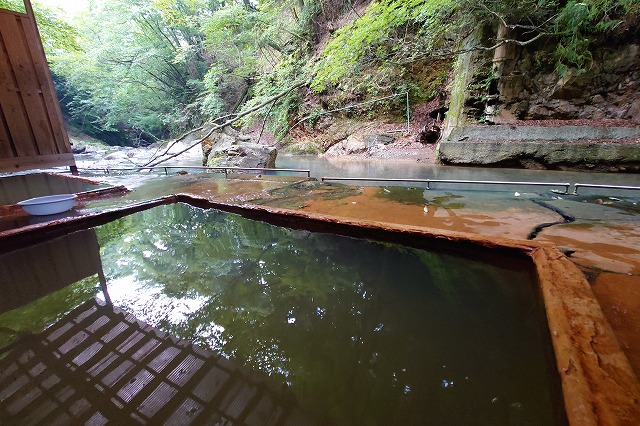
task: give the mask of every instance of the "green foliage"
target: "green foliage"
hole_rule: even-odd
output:
[[[237,108],[254,76],[257,66],[255,55],[256,49],[253,37],[253,30],[258,14],[239,4],[230,4],[217,10],[208,17],[202,21],[202,29],[205,36],[204,47],[214,54],[211,65],[204,78],[204,88],[198,101],[200,110],[205,117],[211,119],[229,112]]]
[[[320,60],[315,69],[316,74],[311,86],[314,91],[321,92],[331,86],[346,87],[343,79],[363,75],[379,82],[381,76],[388,75],[394,72],[393,63],[388,63],[412,50],[418,42],[429,47],[435,47],[441,42],[449,27],[447,19],[455,2],[451,0],[380,0],[372,3],[363,16],[352,23],[340,29],[325,49]],[[412,35],[417,33],[419,37],[414,39]]]
[[[225,75],[225,70],[219,66],[212,66],[205,75],[203,81],[204,89],[198,101],[201,113],[205,116],[213,118],[222,115],[224,106],[224,102],[220,95],[220,84]]]
[[[305,78],[307,73],[303,58],[298,57],[294,54],[280,60],[270,74],[263,75],[258,81],[255,86],[253,99],[248,103],[248,107],[259,104],[270,97],[279,93]],[[270,130],[279,138],[284,137],[289,129],[291,117],[295,116],[302,102],[302,98],[299,91],[293,90],[276,101],[271,108],[271,113],[268,119]],[[258,114],[264,114],[268,111],[259,111]]]
[[[485,48],[495,43],[495,34],[500,25],[507,25],[512,42],[525,43],[539,36],[556,44],[552,59],[560,72],[587,68],[592,60],[590,51],[597,36],[613,31],[627,14],[640,12],[637,0],[534,0],[372,0],[364,14],[335,32],[322,52],[319,48],[330,28],[359,2],[331,0],[115,0],[94,3],[89,13],[72,18],[72,26],[59,19],[56,11],[36,5],[36,13],[62,105],[73,126],[100,138],[115,137],[130,144],[178,134],[203,123],[256,105],[301,81],[311,81],[311,89],[323,98],[302,89],[293,91],[254,114],[254,118],[265,119],[270,130],[280,139],[287,134],[290,125],[304,116],[320,111],[398,93],[409,92],[413,103],[431,99],[446,81],[455,52],[474,29],[486,28]],[[376,114],[403,110],[405,106],[392,100],[370,106]],[[0,0],[0,7],[19,7],[21,0]],[[541,64],[550,59],[539,57]],[[243,124],[252,124],[251,116]]]
[[[60,11],[46,6],[34,1],[33,6],[34,12],[45,51],[49,56],[61,51],[74,51],[79,49],[77,42],[78,33],[75,29],[60,17],[61,13]],[[26,13],[23,0],[0,0],[0,8],[19,12]]]
[[[0,9],[4,9],[13,11],[21,13],[26,13],[26,11],[24,3],[22,0],[0,0]]]
[[[74,23],[80,34],[80,50],[68,49],[59,52],[50,60],[64,109],[76,127],[98,137],[108,134],[123,134],[129,139],[146,140],[181,133],[204,122],[238,110],[240,106],[253,96],[252,105],[300,80],[302,66],[309,60],[305,53],[311,45],[312,18],[321,1],[262,1],[257,5],[247,1],[190,0],[116,0],[95,6],[90,13],[77,18]],[[270,127],[280,135],[286,131],[290,114],[295,112],[301,100],[292,92],[272,106]]]
[[[460,23],[472,26],[489,25],[495,29],[500,24],[507,24],[512,30],[508,36],[518,42],[524,43],[538,36],[554,44],[555,48],[552,56],[558,70],[562,75],[572,68],[582,70],[588,68],[592,60],[591,49],[598,37],[611,31],[618,25],[626,14],[638,13],[640,7],[637,0],[571,0],[564,2],[553,0],[526,1],[508,0],[492,1],[486,0],[464,0],[459,9],[465,13],[460,15]]]
[[[118,0],[97,7],[88,14],[78,17],[75,23],[81,35],[82,50],[60,52],[51,58],[52,71],[57,75],[64,105],[74,124],[90,134],[124,131],[130,143],[150,141],[173,132],[177,133],[201,123],[200,111],[193,106],[202,90],[202,78],[209,67],[200,44],[204,36],[192,24],[195,15],[185,15],[184,22],[173,26],[166,21],[161,12],[152,7],[150,0],[139,0],[133,3]],[[186,13],[197,11],[186,8]]]
[[[312,17],[319,11],[322,0],[295,1],[291,0],[267,0],[259,2],[256,9],[249,9],[243,5],[227,6],[212,18],[206,27],[207,41],[208,48],[213,49],[220,55],[233,58],[239,62],[237,68],[229,67],[233,74],[246,79],[253,83],[244,110],[260,104],[270,97],[281,92],[298,83],[309,79],[309,52],[314,40]],[[292,91],[275,102],[245,119],[246,124],[257,118],[266,120],[268,129],[279,139],[285,136],[293,119],[296,115],[303,100],[298,91]]]
[[[580,69],[588,68],[592,60],[589,48],[598,34],[610,32],[620,23],[620,19],[624,14],[638,12],[639,6],[637,1],[629,0],[592,0],[587,2],[570,0],[558,13],[554,20],[554,30],[558,35],[559,40],[554,54],[559,72],[565,75],[571,66]]]

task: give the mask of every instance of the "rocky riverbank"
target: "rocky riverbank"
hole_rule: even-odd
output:
[[[636,172],[640,170],[640,124],[626,120],[537,120],[521,121],[507,125],[474,125],[455,128],[437,144],[420,142],[419,134],[425,127],[424,120],[412,119],[407,131],[406,124],[395,121],[373,120],[327,119],[317,125],[313,132],[295,131],[289,144],[279,147],[271,136],[264,133],[258,145],[259,129],[243,133],[230,129],[213,134],[200,145],[196,146],[168,162],[183,165],[219,165],[249,167],[275,167],[276,149],[281,153],[314,154],[338,160],[408,160],[432,164],[438,163],[456,165],[541,169]],[[139,167],[167,149],[166,143],[143,148],[113,147],[80,137],[72,137],[79,167],[90,168],[119,167]],[[201,135],[195,134],[170,148],[169,153],[178,152],[192,145]]]

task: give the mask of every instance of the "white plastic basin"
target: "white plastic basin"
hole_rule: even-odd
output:
[[[70,210],[74,205],[77,195],[73,194],[62,194],[58,195],[54,195],[33,198],[16,203],[23,208],[28,213],[32,215],[49,215],[61,213]]]

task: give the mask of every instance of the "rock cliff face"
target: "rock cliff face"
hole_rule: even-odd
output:
[[[488,93],[498,98],[495,107],[485,110],[489,119],[497,123],[508,123],[519,120],[562,119],[625,119],[640,124],[640,44],[627,44],[613,48],[600,48],[594,52],[592,66],[587,70],[581,71],[571,70],[564,76],[537,64],[535,54],[527,51],[513,52],[514,57],[507,60],[497,58],[501,73],[495,81],[495,93]]]
[[[477,50],[461,55],[456,64],[449,111],[442,139],[438,148],[440,162],[449,164],[496,165],[557,169],[584,169],[608,171],[640,171],[640,133],[637,128],[640,124],[640,40],[626,40],[623,44],[598,48],[593,51],[593,60],[588,70],[569,69],[563,76],[556,71],[545,46],[518,46],[506,43],[494,51]],[[468,41],[469,46],[481,44],[487,37],[486,31],[479,29]],[[608,132],[614,125],[635,128],[631,131]],[[576,136],[576,130],[577,122],[589,136]],[[481,137],[476,135],[478,127],[488,125]],[[529,125],[533,120],[542,126],[534,128]],[[498,39],[509,36],[498,31]]]
[[[563,75],[558,73],[549,51],[540,45],[522,47],[511,44],[505,44],[492,51],[475,50],[460,56],[455,67],[455,77],[452,87],[452,104],[449,110],[448,124],[452,127],[471,124],[509,124],[521,120],[571,120],[582,119],[587,120],[620,119],[640,125],[640,40],[634,40],[624,44],[602,47],[593,50],[591,66],[584,70],[570,69]],[[467,41],[466,48],[483,44],[491,35],[480,29]],[[499,32],[498,38],[509,36]]]

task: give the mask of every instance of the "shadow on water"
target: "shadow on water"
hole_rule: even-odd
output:
[[[394,245],[276,227],[229,214],[177,204],[151,209],[96,228],[110,296],[114,304],[156,327],[219,352],[251,368],[262,371],[294,392],[303,409],[323,424],[490,424],[554,424],[543,335],[529,263],[484,262]],[[35,322],[43,315],[31,305],[0,315],[0,325],[20,332],[19,323]],[[60,312],[67,312],[74,304],[65,290],[40,300]],[[98,291],[96,280],[79,288],[79,294]]]
[[[80,180],[58,175],[43,173],[27,173],[0,177],[0,205],[16,204],[17,202],[36,197],[61,194],[77,193],[97,189],[106,185],[97,185]]]

